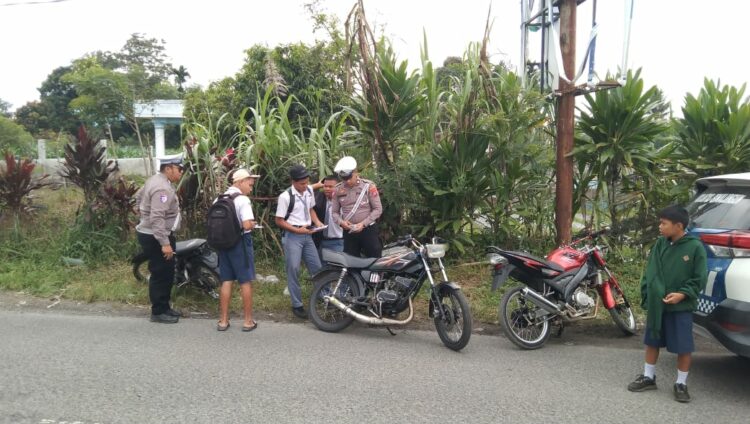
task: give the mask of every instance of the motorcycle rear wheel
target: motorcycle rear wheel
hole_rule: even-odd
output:
[[[335,306],[325,301],[323,297],[332,293],[338,281],[339,277],[339,273],[329,273],[314,281],[313,289],[310,296],[309,309],[309,317],[311,322],[320,330],[326,332],[339,332],[351,325],[354,319]],[[361,296],[357,285],[346,276],[337,290],[335,297],[339,300],[346,304],[346,298],[357,297]]]
[[[219,300],[219,295],[218,291],[221,285],[220,277],[217,275],[215,271],[204,265],[199,265],[195,271],[195,278],[199,279],[200,288],[208,295],[215,300]]]
[[[625,335],[630,336],[635,335],[637,327],[634,314],[630,305],[626,298],[624,293],[617,283],[611,283],[611,292],[616,305],[608,310],[613,320],[617,326]]]
[[[499,319],[503,332],[510,341],[516,345],[524,349],[531,350],[540,348],[544,345],[551,334],[551,326],[549,320],[540,320],[535,317],[535,312],[540,309],[533,303],[525,298],[521,293],[522,287],[518,286],[507,291],[501,300],[499,307]]]
[[[468,302],[463,294],[460,290],[447,290],[439,294],[440,301],[445,315],[436,314],[434,318],[434,322],[438,335],[446,347],[455,351],[463,349],[468,343],[471,335],[472,327],[472,317]]]

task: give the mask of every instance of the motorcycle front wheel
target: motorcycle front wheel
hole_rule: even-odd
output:
[[[551,327],[548,320],[543,318],[537,318],[537,312],[542,311],[535,304],[524,297],[521,292],[522,287],[516,287],[507,291],[501,300],[499,308],[499,319],[503,332],[510,341],[516,345],[524,349],[531,350],[540,348],[545,344],[551,333]]]
[[[637,327],[634,315],[629,303],[626,298],[624,293],[618,283],[614,282],[610,282],[610,289],[616,305],[608,310],[613,320],[619,329],[626,335],[630,336],[635,334]]]
[[[339,332],[351,325],[354,319],[343,311],[324,299],[324,296],[330,296],[336,287],[340,274],[338,273],[329,273],[321,277],[313,282],[313,289],[310,296],[309,311],[309,317],[312,323],[319,329],[326,332]],[[351,281],[349,277],[345,277],[336,291],[335,296],[338,300],[348,305],[351,302],[347,299],[355,298],[360,296],[358,286]]]
[[[439,294],[439,298],[444,314],[435,313],[434,322],[438,335],[445,346],[453,350],[458,351],[465,347],[468,343],[471,335],[472,325],[472,318],[468,302],[463,294],[460,290],[446,290]]]
[[[131,260],[132,266],[132,271],[135,278],[138,282],[145,283],[149,282],[150,273],[148,269],[148,257],[145,253],[141,252],[134,256]]]

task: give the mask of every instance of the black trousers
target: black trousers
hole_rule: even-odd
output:
[[[175,270],[175,260],[174,256],[169,260],[165,259],[162,252],[160,243],[155,239],[153,235],[137,232],[137,236],[144,253],[148,256],[149,260],[148,268],[150,273],[149,284],[149,297],[152,304],[152,314],[157,315],[165,313],[170,307],[171,290],[174,282]],[[170,235],[169,240],[174,252],[176,242],[174,236]]]
[[[362,256],[366,257],[379,258],[382,253],[382,245],[379,238],[379,227],[376,223],[367,227],[358,233],[351,233],[344,231],[344,252],[350,255],[359,257]]]

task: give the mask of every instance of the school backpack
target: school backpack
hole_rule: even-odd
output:
[[[207,243],[213,248],[219,250],[227,250],[235,246],[240,240],[242,236],[242,228],[237,217],[234,200],[241,193],[234,193],[230,194],[221,194],[209,209],[207,215]]]

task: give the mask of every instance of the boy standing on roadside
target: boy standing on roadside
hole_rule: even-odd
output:
[[[689,221],[688,211],[678,206],[669,206],[659,213],[659,230],[662,236],[658,238],[650,253],[645,273],[641,281],[642,307],[647,310],[647,325],[643,342],[646,346],[644,373],[627,386],[629,391],[638,392],[656,389],[655,367],[661,347],[666,347],[669,352],[677,354],[677,380],[673,388],[675,400],[679,402],[690,402],[686,381],[691,363],[691,354],[694,350],[692,330],[692,313],[696,309],[698,296],[705,286],[707,278],[707,260],[704,246],[698,238],[687,234],[685,230]]]

